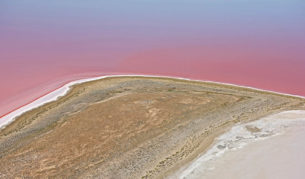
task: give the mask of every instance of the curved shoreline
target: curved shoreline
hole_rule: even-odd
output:
[[[131,176],[128,178],[163,178],[177,171],[180,167],[188,164],[199,155],[206,151],[216,137],[227,131],[233,126],[241,122],[254,121],[262,117],[286,110],[305,109],[305,98],[290,97],[278,94],[231,85],[204,81],[155,76],[125,75],[102,76],[78,80],[68,83],[61,88],[28,105],[11,115],[5,122],[14,119],[11,123],[1,130],[1,142],[0,151],[2,172],[8,177],[19,176],[78,176],[82,173],[81,179],[92,175],[101,178]],[[19,160],[28,161],[17,166],[13,163]],[[15,172],[6,173],[11,167]],[[23,114],[13,119],[18,112]],[[25,153],[29,148],[33,149],[29,153]],[[40,173],[43,169],[47,173]],[[30,170],[32,174],[25,174]]]
[[[1,116],[0,117],[0,130],[2,129],[14,121],[15,118],[21,115],[26,112],[36,108],[50,102],[55,101],[60,97],[66,95],[73,85],[80,84],[87,82],[98,80],[106,78],[117,77],[140,77],[161,78],[166,78],[171,79],[184,80],[196,82],[202,82],[215,84],[220,85],[224,85],[244,88],[252,90],[264,92],[291,97],[300,98],[305,99],[305,97],[297,95],[293,95],[274,91],[261,89],[253,87],[238,85],[227,83],[211,81],[197,80],[195,80],[187,78],[171,76],[153,75],[146,75],[131,74],[127,75],[107,75],[81,79],[69,82],[55,89],[48,93],[36,98],[32,101],[31,101],[20,107]]]

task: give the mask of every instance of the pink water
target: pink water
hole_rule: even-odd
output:
[[[300,0],[260,0],[253,2],[237,0],[209,0],[205,1],[191,0],[146,1],[134,0],[99,1],[95,0],[88,1],[74,0],[61,1],[57,0],[52,1],[30,0],[26,1],[8,0],[1,0],[0,6],[0,116],[56,88],[69,81],[84,77],[116,73],[125,74],[135,73],[186,77],[194,79],[207,80],[231,83],[305,96],[305,2]]]

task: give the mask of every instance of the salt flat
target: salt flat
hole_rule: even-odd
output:
[[[305,156],[303,152],[305,148],[304,138],[305,134],[305,110],[294,110],[292,111],[286,111],[268,116],[255,121],[234,126],[231,130],[217,138],[207,152],[203,154],[182,170],[171,177],[174,178],[183,178],[194,179],[198,178],[215,179],[227,178],[244,179],[269,178],[304,178],[303,167],[305,163]]]

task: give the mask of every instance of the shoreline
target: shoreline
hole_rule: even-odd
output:
[[[14,119],[11,124],[1,130],[1,138],[0,156],[2,156],[3,168],[9,168],[14,162],[10,157],[10,153],[18,156],[26,151],[28,147],[35,149],[30,154],[22,155],[26,161],[30,155],[33,163],[20,165],[24,170],[15,169],[20,174],[35,166],[38,176],[42,165],[50,177],[53,170],[47,167],[55,167],[51,164],[46,166],[41,162],[45,160],[56,163],[63,161],[63,157],[70,161],[74,161],[81,151],[82,160],[70,163],[82,168],[83,177],[88,177],[94,175],[106,178],[112,176],[130,176],[130,178],[147,177],[163,178],[175,172],[182,166],[186,165],[207,149],[217,137],[224,133],[237,123],[255,120],[270,114],[292,109],[304,109],[304,99],[270,92],[233,85],[178,78],[143,75],[106,75],[78,80],[68,83],[53,92],[15,112],[11,116],[24,112],[15,118],[6,118],[7,125],[10,119]],[[64,170],[73,168],[56,165],[56,175],[61,176],[76,176],[78,171],[72,170],[69,175]],[[101,157],[105,159],[100,163],[91,163],[92,159],[99,161]],[[73,153],[77,142],[79,152]],[[91,166],[90,169],[84,168],[84,162]],[[100,150],[90,150],[98,145]],[[98,141],[88,140],[93,138],[97,137]],[[41,159],[35,158],[38,152]],[[57,157],[60,150],[62,157]],[[7,177],[12,175],[6,172]],[[20,156],[14,159],[20,160]],[[46,153],[48,157],[43,157]]]
[[[65,96],[74,84],[75,85],[80,84],[88,82],[107,78],[118,77],[138,77],[159,78],[172,79],[189,81],[196,82],[210,83],[212,84],[230,86],[243,88],[251,90],[263,92],[290,97],[299,98],[305,99],[305,97],[303,96],[288,94],[274,91],[261,89],[253,87],[239,85],[221,82],[199,80],[187,78],[173,76],[151,75],[131,74],[127,74],[129,75],[110,75],[98,76],[86,78],[79,79],[77,80],[71,81],[58,87],[51,91],[38,97],[23,105],[13,110],[8,112],[1,116],[0,117],[0,130],[4,128],[12,122],[14,121],[14,119],[23,114],[31,110],[50,102],[55,101],[60,97]]]
[[[271,140],[278,137],[284,136],[288,131],[297,126],[299,127],[305,125],[305,110],[287,110],[285,111],[269,115],[268,115],[257,120],[235,125],[228,131],[215,138],[214,142],[208,147],[206,151],[202,153],[197,157],[186,165],[182,167],[174,173],[168,177],[169,179],[174,178],[179,178],[181,179],[189,177],[194,178],[200,178],[203,176],[210,176],[207,178],[223,178],[226,174],[217,174],[225,171],[234,178],[233,175],[239,176],[239,178],[243,178],[242,172],[236,172],[236,170],[228,170],[224,169],[224,166],[228,160],[228,156],[235,152],[235,157],[231,156],[230,160],[231,164],[241,163],[242,162],[233,158],[242,158],[242,156],[236,156],[241,151],[245,151],[246,148],[252,145],[256,145],[261,142]],[[256,166],[252,166],[254,173],[247,173],[252,175],[259,171],[255,172]],[[260,152],[263,156],[263,152],[257,148],[257,152]],[[247,162],[255,162],[254,158]],[[273,169],[266,166],[268,170]],[[246,169],[251,171],[251,167]],[[219,146],[223,146],[223,148],[218,148]],[[264,162],[272,162],[267,160]],[[247,153],[242,154],[247,156]],[[211,172],[215,170],[218,172]],[[254,128],[248,128],[249,126]],[[237,138],[241,136],[244,137]]]
[[[1,100],[0,106],[1,110],[0,111],[0,118],[1,118],[10,113],[30,103],[31,103],[40,98],[74,81],[96,77],[100,76],[104,76],[110,74],[109,72],[100,73],[98,72],[89,72],[85,73],[81,73],[69,74],[56,79],[52,79],[51,81],[45,81],[45,82],[32,87],[16,95],[7,98],[2,101]],[[3,105],[6,104],[8,105]]]

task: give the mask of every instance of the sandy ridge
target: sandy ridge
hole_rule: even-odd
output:
[[[16,110],[9,113],[5,115],[0,118],[0,130],[11,123],[15,118],[21,115],[26,112],[36,108],[45,104],[56,100],[60,97],[66,95],[67,93],[73,85],[79,84],[83,83],[97,80],[105,78],[118,77],[143,77],[162,78],[177,79],[193,81],[199,82],[203,82],[215,84],[226,85],[237,87],[245,88],[253,90],[257,90],[265,92],[277,94],[292,97],[302,98],[305,99],[305,97],[301,96],[277,92],[269,90],[265,90],[252,87],[245,86],[219,82],[211,81],[195,80],[187,78],[178,77],[170,76],[146,75],[135,75],[132,74],[128,75],[108,75],[89,78],[82,79],[70,82],[41,97],[37,99],[32,102],[21,107]]]
[[[215,137],[223,133],[237,123],[255,120],[267,115],[287,110],[305,109],[305,100],[301,98],[236,86],[215,83],[163,77],[136,76],[113,76],[94,81],[89,81],[66,88],[66,95],[24,113],[18,117],[9,125],[0,131],[0,172],[4,178],[23,177],[90,178],[162,178],[169,175],[195,158],[207,149]]]

